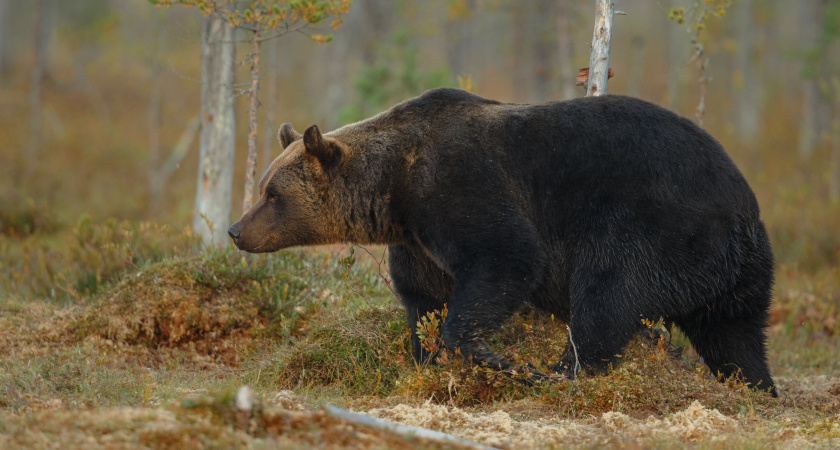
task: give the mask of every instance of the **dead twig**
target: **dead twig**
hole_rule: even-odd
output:
[[[397,297],[397,295],[392,286],[392,282],[390,278],[389,274],[383,274],[382,269],[382,265],[385,261],[387,254],[388,249],[387,246],[383,252],[381,260],[376,258],[376,256],[365,247],[359,246],[361,248],[369,255],[372,257],[377,264],[378,268],[378,273],[394,296]]]
[[[573,377],[575,383],[577,380],[577,375],[580,369],[579,359],[578,354],[575,343],[574,344],[572,333],[570,327],[567,325],[566,327],[569,333],[569,342],[572,346],[573,351],[575,356],[575,364],[573,368]]]

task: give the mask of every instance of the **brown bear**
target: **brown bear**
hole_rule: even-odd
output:
[[[447,304],[449,312],[442,331],[445,344],[477,362],[508,370],[510,363],[489,348],[484,339],[527,302],[570,323],[580,364],[595,372],[607,370],[630,339],[643,328],[642,319],[664,319],[682,330],[711,369],[727,377],[738,373],[750,386],[776,394],[766,360],[765,330],[773,281],[773,256],[754,193],[720,144],[690,121],[648,102],[621,96],[605,96],[536,105],[503,104],[461,90],[441,88],[406,101],[381,114],[323,135],[314,124],[301,136],[285,123],[278,134],[285,151],[273,162],[260,183],[260,199],[228,232],[238,248],[251,252],[272,252],[286,247],[346,242],[387,245],[393,284],[407,312],[415,359],[428,358],[414,332],[418,318]],[[573,378],[574,355],[567,350],[553,369]]]

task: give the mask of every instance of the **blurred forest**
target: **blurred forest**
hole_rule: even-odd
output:
[[[410,358],[412,335],[390,285],[384,249],[342,245],[245,256],[238,251],[200,243],[202,212],[197,213],[197,184],[203,133],[202,124],[219,116],[202,113],[202,52],[229,68],[229,51],[211,52],[202,37],[231,30],[197,10],[211,0],[0,0],[0,448],[275,448],[444,448],[333,419],[319,404],[326,403],[507,448],[791,448],[840,446],[840,13],[840,0],[616,0],[612,32],[608,93],[641,97],[695,120],[701,104],[703,127],[722,143],[755,190],[776,256],[776,286],[767,330],[768,358],[780,399],[750,390],[735,377],[718,384],[684,336],[652,317],[609,374],[532,384],[461,358],[437,359],[440,365],[418,366]],[[372,115],[435,86],[461,87],[499,101],[537,103],[585,96],[575,77],[589,65],[595,0],[354,0],[345,15],[346,0],[270,1],[270,5],[340,5],[319,23],[261,44],[257,148],[257,179],[280,150],[276,129],[286,121],[301,131],[315,123],[325,132]],[[492,348],[518,365],[544,368],[572,338],[556,320],[525,308],[507,321],[491,340]],[[228,223],[214,223],[221,235],[240,214],[249,148],[252,31],[235,29],[235,161]],[[423,317],[423,344],[443,346],[439,330],[447,309]],[[243,384],[257,394],[253,409],[239,406]],[[252,7],[255,2],[212,0],[217,5]],[[393,415],[410,407],[409,419],[434,418],[418,424]],[[231,102],[218,89],[211,95],[217,104]],[[219,140],[230,144],[229,126]]]
[[[204,16],[193,8],[156,8],[146,0],[0,1],[0,226],[12,235],[72,226],[83,213],[96,221],[112,218],[187,225],[194,207],[198,139],[192,139],[200,106],[201,33]],[[692,118],[700,96],[699,74],[695,61],[696,5],[708,4],[719,8],[705,19],[698,37],[708,61],[705,127],[724,144],[756,190],[780,260],[812,266],[837,263],[840,183],[840,39],[840,2],[833,0],[782,1],[774,0],[691,1],[687,0],[621,0],[615,6],[628,14],[614,18],[609,93],[639,96]],[[579,0],[355,0],[341,27],[333,32],[327,25],[310,27],[307,32],[334,33],[334,40],[324,46],[300,32],[263,43],[258,176],[280,149],[274,137],[280,122],[292,122],[299,130],[315,122],[325,131],[372,115],[431,87],[468,85],[479,95],[508,102],[543,102],[584,96],[584,90],[573,83],[579,69],[588,66],[594,2]],[[247,94],[236,97],[237,147],[233,200],[242,198],[247,136]],[[247,91],[249,78],[249,32],[238,31],[236,90]],[[186,154],[157,193],[152,180],[174,149],[188,145]]]

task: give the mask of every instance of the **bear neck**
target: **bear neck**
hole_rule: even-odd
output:
[[[386,152],[376,148],[362,155],[356,154],[354,160],[346,165],[337,178],[333,191],[340,194],[333,197],[335,203],[330,209],[337,212],[335,221],[342,241],[362,245],[395,245],[406,241],[405,227],[394,213],[392,201],[396,186],[395,177],[381,168],[393,167]]]
[[[335,222],[343,241],[356,244],[391,245],[406,243],[413,239],[406,225],[406,216],[400,204],[411,198],[416,189],[410,185],[412,169],[423,150],[423,139],[416,128],[407,126],[399,117],[394,117],[393,111],[387,111],[372,118],[343,127],[327,134],[342,144],[349,152],[336,174],[332,191],[340,194],[333,196],[332,211],[336,212]]]

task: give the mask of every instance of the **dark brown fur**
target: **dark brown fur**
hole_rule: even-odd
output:
[[[505,369],[511,365],[487,347],[484,339],[527,302],[570,323],[581,365],[594,371],[606,371],[631,337],[643,328],[641,319],[663,319],[680,327],[712,370],[729,376],[740,372],[747,383],[775,392],[766,360],[765,330],[773,278],[773,257],[754,194],[721,145],[691,122],[657,106],[636,99],[609,96],[535,105],[502,104],[455,89],[438,89],[402,103],[377,116],[323,135],[314,125],[301,136],[286,124],[278,135],[285,148],[260,182],[260,200],[229,230],[239,249],[266,253],[287,247],[345,242],[388,245],[391,274],[413,332],[420,317],[447,304],[450,311],[442,330],[446,345],[479,362]],[[572,352],[566,351],[554,369],[574,377]],[[414,358],[429,358],[412,332]]]

